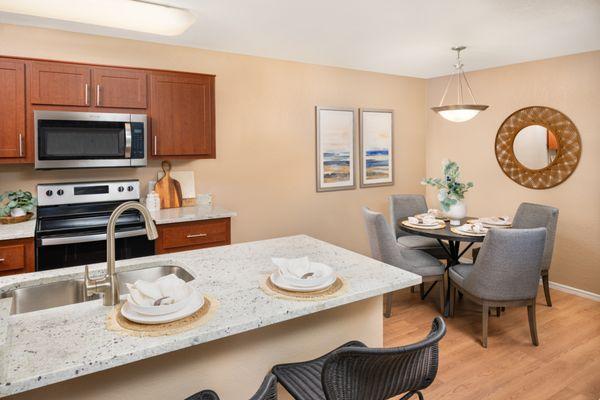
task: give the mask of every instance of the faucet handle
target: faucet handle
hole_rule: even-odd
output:
[[[91,296],[96,293],[95,292],[97,284],[98,279],[93,279],[90,277],[89,270],[89,266],[85,264],[84,271],[84,297],[86,298]]]

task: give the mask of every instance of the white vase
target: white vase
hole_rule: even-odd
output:
[[[11,216],[13,217],[17,217],[24,216],[26,213],[23,209],[19,208],[14,208],[12,209],[11,210]]]
[[[446,216],[450,219],[450,224],[456,226],[461,224],[461,220],[467,216],[467,208],[465,202],[461,200],[454,204],[450,206],[449,210],[445,212]]]

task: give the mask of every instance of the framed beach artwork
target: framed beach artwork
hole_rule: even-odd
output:
[[[393,110],[369,109],[360,109],[360,172],[361,176],[360,183],[360,187],[367,187],[393,185],[394,181],[393,174]]]
[[[317,192],[351,189],[355,188],[355,152],[354,148],[355,128],[355,114],[354,109],[326,107],[316,107],[316,154]]]

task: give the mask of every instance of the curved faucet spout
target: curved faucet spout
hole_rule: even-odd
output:
[[[148,209],[139,202],[131,201],[119,205],[112,213],[109,219],[107,227],[107,273],[103,278],[97,279],[91,279],[86,265],[85,280],[86,290],[88,294],[103,293],[103,304],[106,306],[113,306],[119,303],[120,300],[115,265],[115,231],[118,218],[126,211],[132,209],[138,210],[145,220],[145,227],[147,236],[149,240],[155,240],[158,236],[158,232]]]

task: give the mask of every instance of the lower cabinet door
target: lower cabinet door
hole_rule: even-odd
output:
[[[230,244],[230,218],[219,219],[170,224],[162,225],[158,225],[158,230],[159,236],[155,243],[157,254],[169,253],[174,252],[204,248]]]
[[[32,272],[35,270],[34,250],[34,241],[32,237],[27,239],[21,239],[0,241],[0,276],[10,275],[19,273]]]

